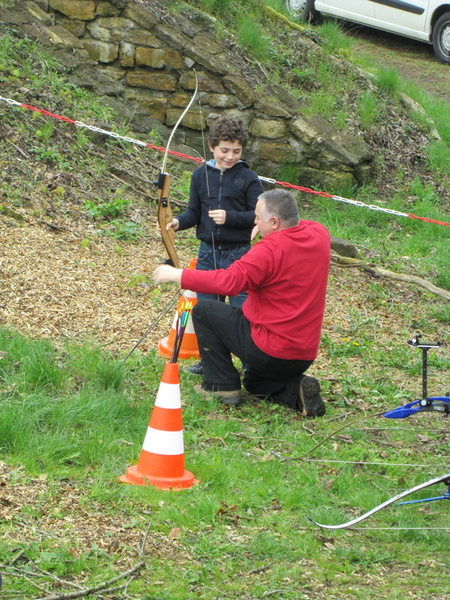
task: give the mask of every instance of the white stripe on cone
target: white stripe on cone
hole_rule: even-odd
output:
[[[163,455],[180,455],[184,453],[183,430],[174,432],[158,430],[150,427],[148,427],[142,449],[148,452]]]
[[[155,402],[155,406],[162,408],[173,409],[181,409],[181,405],[180,388],[179,384],[175,384],[162,382],[160,384]]]

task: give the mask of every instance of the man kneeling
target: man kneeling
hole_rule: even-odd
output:
[[[238,356],[245,366],[243,382],[245,388],[252,394],[265,397],[296,410],[309,417],[325,415],[325,406],[320,395],[320,386],[317,380],[304,374],[317,356],[323,319],[330,257],[330,237],[326,228],[317,222],[299,219],[298,207],[292,193],[282,189],[276,189],[260,194],[255,211],[255,224],[262,238],[241,258],[226,269],[207,271],[174,268],[168,265],[158,265],[154,271],[155,284],[174,282],[191,291],[232,296],[244,291],[249,294],[241,309],[215,300],[202,300],[194,307],[192,316],[204,370],[204,377],[199,391],[213,394],[229,405],[242,404],[240,373],[233,364],[232,355]]]

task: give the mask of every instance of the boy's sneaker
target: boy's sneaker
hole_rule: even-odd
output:
[[[190,373],[197,375],[203,375],[204,373],[203,364],[200,362],[194,365],[193,365],[187,369]]]
[[[320,385],[317,379],[307,376],[303,376],[299,388],[299,410],[304,416],[311,417],[319,417],[324,415],[326,411],[325,405],[320,395]]]

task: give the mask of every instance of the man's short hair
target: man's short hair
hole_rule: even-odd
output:
[[[208,136],[208,140],[211,146],[214,147],[218,146],[221,141],[235,142],[236,141],[240,143],[244,150],[249,140],[249,134],[247,126],[240,119],[224,116],[219,118],[213,123]]]
[[[297,225],[299,220],[299,213],[297,204],[295,198],[289,191],[282,189],[274,189],[262,193],[258,198],[265,202],[265,208],[266,216],[270,217],[275,216],[279,218],[282,224],[286,227],[292,227]]]

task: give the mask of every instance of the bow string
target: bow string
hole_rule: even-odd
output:
[[[191,107],[196,97],[198,90],[198,78],[196,72],[194,71],[196,83],[194,93],[190,101],[179,118],[171,132],[167,144],[160,172],[157,180],[155,184],[158,188],[158,209],[157,218],[161,233],[162,239],[168,258],[166,263],[180,269],[180,261],[177,254],[174,241],[176,236],[175,230],[171,229],[167,230],[167,226],[173,219],[173,215],[169,199],[170,189],[170,176],[166,171],[166,167],[169,150],[173,137],[178,127]]]

